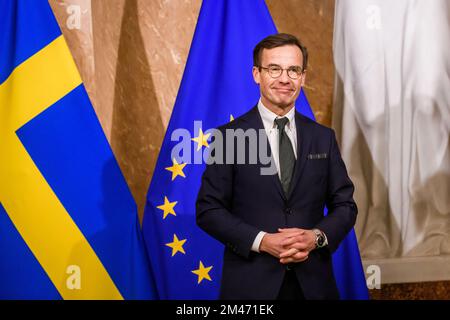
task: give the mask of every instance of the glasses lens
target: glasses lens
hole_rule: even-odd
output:
[[[301,70],[300,70],[297,68],[291,68],[293,69],[288,69],[288,76],[293,79],[297,79],[299,78],[301,74]]]
[[[282,71],[283,70],[279,67],[275,66],[271,66],[268,71],[269,71],[270,76],[275,78],[280,76]]]

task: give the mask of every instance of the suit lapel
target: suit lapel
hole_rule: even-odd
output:
[[[307,154],[311,144],[311,135],[306,133],[306,127],[308,124],[303,118],[303,116],[296,111],[295,117],[296,121],[297,141],[297,158],[293,178],[290,184],[289,197],[291,196],[297,185],[300,179],[304,169],[307,159]]]

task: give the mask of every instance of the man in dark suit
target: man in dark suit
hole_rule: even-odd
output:
[[[197,201],[197,225],[225,245],[223,269],[220,298],[227,299],[338,299],[339,295],[333,273],[331,255],[354,225],[358,209],[353,199],[354,188],[341,157],[333,130],[312,121],[295,111],[294,103],[304,83],[307,60],[307,50],[294,36],[286,34],[276,34],[263,39],[255,48],[253,54],[254,63],[253,72],[254,80],[260,87],[261,96],[257,105],[247,113],[218,129],[223,138],[221,158],[208,165],[204,173]],[[261,141],[269,145],[269,154],[276,170],[272,175],[264,174],[262,160],[251,164],[252,153],[261,153]],[[243,141],[226,134],[232,132],[262,132],[255,141],[249,133]],[[246,161],[236,161],[240,151],[244,153]],[[239,140],[240,144],[229,144],[230,140]],[[328,207],[328,215],[324,216],[324,206]]]

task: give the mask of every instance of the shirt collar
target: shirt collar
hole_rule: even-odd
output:
[[[258,109],[260,113],[262,119],[265,125],[271,128],[275,127],[275,119],[280,118],[282,118],[270,110],[266,107],[264,105],[261,100],[260,98],[258,104]],[[283,117],[287,117],[289,121],[287,125],[288,129],[292,129],[290,126],[294,124],[295,114],[295,106]]]

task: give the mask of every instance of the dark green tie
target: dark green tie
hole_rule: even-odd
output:
[[[285,131],[285,126],[289,121],[286,117],[282,117],[284,118],[275,119],[275,122],[278,128],[279,132],[279,159],[281,183],[286,196],[288,196],[289,188],[295,165],[295,157],[292,145],[290,140]]]

